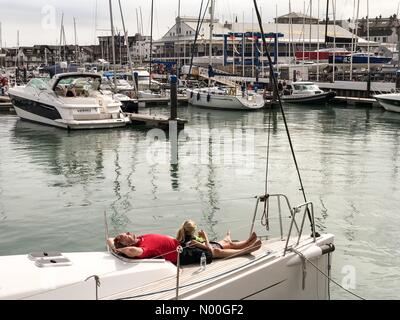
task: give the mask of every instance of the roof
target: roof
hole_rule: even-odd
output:
[[[263,23],[264,33],[274,33],[276,32],[284,34],[284,37],[279,39],[279,42],[283,42],[288,43],[289,41],[296,42],[303,42],[303,37],[308,44],[310,41],[310,26],[311,28],[311,42],[313,43],[325,41],[325,25],[321,24],[314,24],[303,26],[303,24],[269,23]],[[213,33],[216,34],[227,34],[231,32],[242,33],[243,29],[247,32],[259,32],[258,24],[246,23],[231,23],[229,29],[226,24],[220,23],[215,23]],[[335,37],[341,39],[346,38],[351,40],[353,33],[338,25],[328,25],[327,32],[329,37]],[[184,25],[194,31],[191,35],[180,35],[179,40],[182,41],[193,41],[195,37],[195,31],[197,26],[197,22],[186,22],[182,21],[182,26]],[[154,43],[172,42],[176,42],[178,39],[177,35],[170,36],[170,32],[175,32],[176,24],[163,37]],[[209,32],[210,28],[208,23],[203,23],[198,41],[202,42],[209,40]],[[366,42],[363,38],[354,36],[354,37],[359,43]],[[215,39],[215,42],[222,41],[222,39]]]
[[[294,19],[298,18],[305,19],[318,20],[320,19],[313,17],[309,17],[311,16],[300,13],[292,12],[285,15],[281,16],[277,18],[278,20],[281,19]]]

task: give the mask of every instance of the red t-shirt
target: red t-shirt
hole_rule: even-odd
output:
[[[179,245],[178,241],[170,236],[158,234],[148,234],[137,237],[139,241],[135,246],[143,249],[143,253],[136,258],[142,259],[147,258],[152,258],[160,256],[165,259],[175,264],[177,263],[177,254],[176,249]]]

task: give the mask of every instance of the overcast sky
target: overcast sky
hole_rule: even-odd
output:
[[[19,30],[20,38],[20,45],[47,44],[55,44],[59,41],[61,18],[64,12],[64,25],[67,43],[74,43],[74,35],[73,18],[76,17],[77,37],[79,44],[94,44],[98,35],[110,33],[109,0],[0,0],[0,21],[2,25],[2,44],[9,47],[17,45],[17,30]],[[174,23],[178,10],[178,0],[154,0],[154,15],[153,34],[156,39],[164,35]],[[123,10],[126,27],[130,35],[137,32],[136,10],[141,9],[143,20],[143,29],[145,34],[150,34],[150,16],[151,0],[120,0]],[[216,16],[222,20],[230,21],[237,16],[239,22],[243,20],[243,14],[247,22],[251,23],[252,17],[253,0],[216,0]],[[278,10],[278,16],[289,12],[289,0],[258,0],[258,4],[261,8],[264,22],[272,21]],[[398,6],[399,0],[369,0],[371,18],[380,15],[387,17],[399,11]],[[337,0],[336,19],[347,19],[353,16],[353,3],[359,0]],[[198,16],[201,0],[181,0],[181,15],[192,16]],[[308,11],[310,0],[291,0],[292,11],[299,12]],[[122,30],[121,18],[118,4],[118,0],[112,0],[115,28]],[[359,18],[367,15],[367,0],[360,0]],[[320,0],[320,17],[325,18],[326,0]],[[312,0],[312,11],[314,17],[318,16],[318,0]],[[330,18],[332,19],[332,5],[330,5]]]

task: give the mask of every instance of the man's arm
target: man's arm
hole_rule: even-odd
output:
[[[143,250],[142,248],[134,247],[126,247],[124,248],[116,249],[116,251],[124,254],[127,256],[132,258],[137,257],[143,254]]]
[[[116,249],[114,245],[114,238],[108,238],[107,240],[107,244],[110,250],[116,252]]]

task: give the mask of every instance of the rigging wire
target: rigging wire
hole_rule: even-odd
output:
[[[305,202],[309,202],[307,200],[298,164],[288,126],[285,113],[281,99],[280,95],[276,95],[281,112],[289,144],[291,151],[292,156],[296,169],[300,185],[302,194]],[[263,42],[263,46],[265,47],[273,85],[275,92],[278,92],[278,88],[277,81],[274,71],[272,60],[266,43],[266,40],[261,17],[258,6],[257,0],[253,0],[254,5],[256,14],[260,29]],[[314,224],[309,210],[307,206],[307,213],[311,226],[311,230],[312,234],[319,238],[320,234],[316,233]],[[266,180],[266,185],[268,182]]]
[[[198,23],[196,29],[195,38],[193,43],[191,59],[188,76],[190,77],[193,64],[194,54],[197,43],[198,38],[200,30],[202,26],[205,16],[208,7],[210,3],[210,0],[208,0],[207,4],[206,4],[202,18],[201,17],[203,4],[204,0],[202,0],[201,3],[200,11],[199,12]]]

